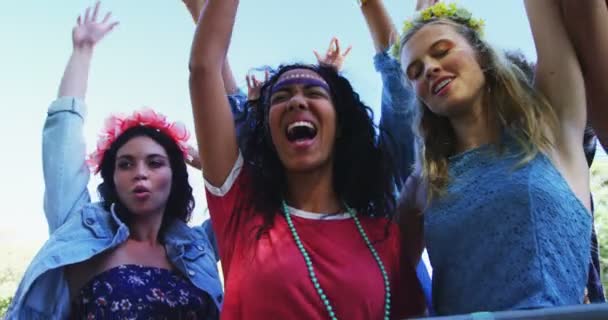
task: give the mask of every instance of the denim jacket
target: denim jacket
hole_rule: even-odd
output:
[[[113,209],[109,212],[98,203],[91,203],[87,187],[90,175],[89,170],[85,163],[85,145],[82,132],[86,109],[82,100],[70,97],[62,97],[51,103],[43,131],[43,168],[45,184],[44,211],[48,222],[50,237],[32,260],[23,277],[6,315],[6,319],[66,319],[70,311],[70,295],[64,271],[65,266],[90,259],[125,242],[129,235],[129,230],[125,224],[118,219]],[[223,298],[222,289],[216,263],[216,256],[208,238],[209,228],[208,223],[192,228],[180,221],[169,226],[165,238],[165,246],[168,257],[172,264],[197,287],[208,293],[219,310]]]

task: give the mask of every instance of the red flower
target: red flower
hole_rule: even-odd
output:
[[[87,158],[86,162],[94,173],[98,172],[105,153],[119,136],[127,130],[136,126],[144,126],[156,129],[172,138],[181,150],[185,158],[189,158],[188,149],[188,141],[190,134],[183,124],[178,122],[169,123],[164,115],[156,112],[149,108],[145,108],[135,111],[131,116],[115,115],[111,115],[106,119],[95,150]]]

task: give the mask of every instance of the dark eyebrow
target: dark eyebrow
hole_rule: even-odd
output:
[[[291,90],[290,86],[282,86],[277,89],[273,90],[272,89],[270,93],[270,97],[271,97],[278,93],[290,93],[291,91]]]
[[[328,92],[328,89],[322,85],[318,84],[306,84],[304,87],[304,89],[308,89],[317,88],[323,89],[323,91]]]
[[[158,157],[163,158],[167,158],[167,157],[161,154],[150,154],[145,158],[154,158]]]
[[[125,155],[122,155],[117,157],[116,160],[124,159],[127,160],[132,160],[135,158],[131,155],[127,155],[129,154]]]
[[[125,154],[117,157],[116,160],[124,159],[126,160],[130,160],[130,161],[134,159],[134,156],[133,156],[129,154]],[[146,159],[155,158],[161,158],[166,159],[167,157],[161,154],[159,154],[153,153],[155,154],[150,154],[146,156]]]

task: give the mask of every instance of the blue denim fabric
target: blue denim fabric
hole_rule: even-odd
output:
[[[385,51],[375,54],[374,59],[374,66],[381,76],[383,86],[382,91],[380,129],[380,142],[388,151],[397,170],[398,178],[395,182],[397,190],[401,190],[408,176],[412,173],[418,144],[413,128],[416,98],[415,94],[405,82],[399,62],[392,57]],[[430,311],[432,303],[431,278],[425,264],[421,261],[417,267],[416,271],[424,293]]]
[[[402,188],[405,181],[412,171],[413,165],[415,161],[416,145],[416,137],[413,130],[414,110],[416,98],[415,94],[405,82],[399,62],[392,58],[386,51],[378,53],[374,56],[374,65],[376,70],[380,73],[383,85],[381,103],[380,136],[380,141],[390,154],[398,174],[398,180],[396,184],[398,191]]]
[[[105,251],[115,247],[127,240],[129,233],[127,226],[117,218],[116,213],[107,211],[98,203],[91,203],[87,187],[90,175],[89,170],[85,163],[86,150],[82,132],[86,111],[86,107],[81,100],[70,97],[62,97],[53,102],[49,109],[43,132],[43,167],[45,184],[44,209],[48,223],[50,236],[27,268],[6,315],[6,319],[66,319],[70,311],[69,289],[64,272],[65,266],[90,259]],[[172,264],[196,286],[209,294],[219,310],[223,298],[222,289],[217,268],[215,254],[203,226],[191,228],[182,222],[177,222],[168,227],[165,241],[168,257]]]
[[[243,91],[239,89],[236,93],[227,96],[231,109],[233,115],[235,127],[237,135],[237,141],[239,148],[243,149],[245,141],[245,137],[247,137],[249,131],[248,122],[247,120],[251,114],[248,105],[247,101],[247,97]]]

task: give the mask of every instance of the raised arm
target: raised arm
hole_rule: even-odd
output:
[[[586,104],[585,89],[581,69],[572,44],[566,31],[562,14],[560,1],[550,0],[526,0],[525,4],[537,52],[537,66],[535,80],[535,86],[547,99],[554,109],[557,115],[557,127],[549,134],[553,138],[554,148],[553,159],[557,166],[581,201],[589,208],[589,193],[588,170],[582,147],[583,136],[586,123]]]
[[[110,13],[107,13],[103,19],[99,22],[99,2],[93,9],[87,8],[84,15],[78,17],[77,23],[72,32],[73,46],[73,51],[63,75],[59,89],[58,99],[51,104],[43,130],[43,169],[45,185],[44,208],[51,233],[63,224],[71,213],[90,201],[87,186],[90,174],[85,162],[86,149],[82,133],[86,109],[84,103],[91,60],[95,45],[116,26],[118,22],[110,22]]]
[[[573,42],[583,73],[587,96],[588,116],[590,123],[603,146],[608,146],[608,61],[605,57],[608,57],[608,8],[605,0],[567,1],[562,0],[562,8],[568,33]]]
[[[404,80],[402,70],[399,62],[388,54],[388,44],[374,56],[375,69],[380,73],[382,81],[382,91],[380,129],[380,142],[383,147],[391,156],[398,175],[396,183],[397,189],[401,189],[403,184],[410,174],[416,157],[417,144],[413,127],[416,97],[412,89]],[[375,18],[368,11],[368,23],[373,36],[374,32],[371,21],[379,25],[383,20],[385,26],[392,25],[380,0],[376,0],[372,3],[379,7],[376,12],[384,12],[384,14],[376,14]],[[416,10],[420,10],[436,3],[438,0],[417,0]],[[369,1],[366,5],[370,5],[373,1]],[[363,8],[364,15],[367,9]]]
[[[360,8],[365,19],[372,37],[376,51],[377,52],[381,52],[385,51],[398,40],[399,33],[398,32],[386,9],[382,0],[364,0],[359,2],[361,4]]]
[[[222,74],[224,82],[225,90],[226,94],[229,95],[240,94],[234,75],[231,68],[227,56],[222,68]],[[201,12],[205,4],[206,0],[182,0],[189,12],[195,24],[197,24]]]
[[[225,96],[224,81],[222,75],[222,68],[229,45],[239,0],[208,0],[203,9],[195,32],[190,59],[190,91],[196,134],[203,173],[206,180],[214,186],[222,186],[237,159],[238,153],[235,128],[229,104]]]

